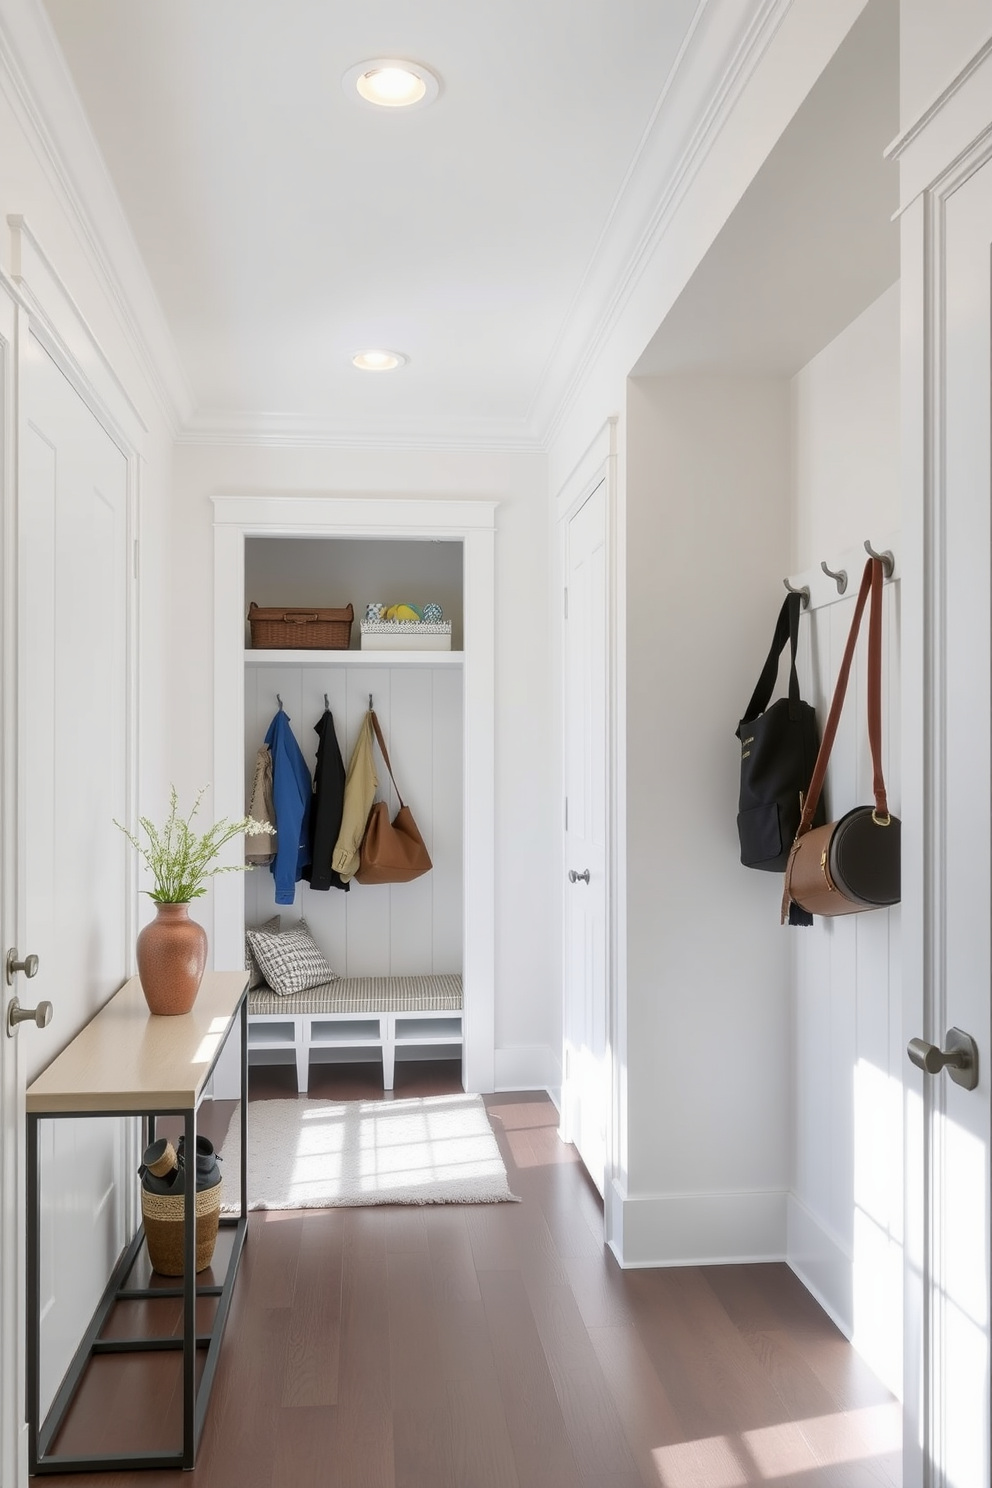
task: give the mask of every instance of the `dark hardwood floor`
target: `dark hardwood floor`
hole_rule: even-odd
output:
[[[253,1214],[193,1482],[204,1488],[731,1488],[762,1484],[786,1488],[890,1488],[901,1483],[898,1406],[784,1264],[621,1271],[602,1243],[602,1205],[573,1150],[558,1141],[556,1109],[543,1094],[487,1097],[487,1106],[519,1203],[271,1212]],[[65,1445],[83,1449],[179,1442],[178,1355],[101,1357],[65,1429]],[[310,1094],[324,1099],[382,1098],[381,1075],[365,1066],[325,1066],[314,1072]],[[108,1488],[176,1488],[192,1479],[174,1471],[50,1476],[47,1483]],[[395,1098],[459,1090],[450,1065],[398,1065]],[[290,1070],[252,1070],[252,1100],[293,1096]],[[231,1108],[204,1110],[200,1128],[220,1136]],[[172,1303],[147,1303],[157,1330]]]

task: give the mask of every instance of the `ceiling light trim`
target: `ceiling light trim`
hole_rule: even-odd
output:
[[[395,350],[381,348],[367,348],[354,353],[351,359],[352,364],[358,371],[378,373],[397,371],[409,363],[410,359],[407,354]]]
[[[385,112],[408,113],[427,107],[438,98],[441,90],[439,77],[424,64],[407,58],[390,57],[369,59],[356,63],[343,74],[342,83],[346,96],[359,106]],[[391,95],[392,90],[386,87],[381,90],[375,88],[376,74],[407,74],[423,91],[410,97]],[[382,96],[375,96],[378,90]]]

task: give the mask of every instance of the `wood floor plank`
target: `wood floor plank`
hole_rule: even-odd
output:
[[[451,1457],[458,1488],[521,1488],[500,1394],[481,1381],[464,1379],[447,1385],[451,1425]]]
[[[553,1441],[566,1442],[566,1431],[555,1386],[522,1278],[513,1271],[482,1273],[480,1281],[496,1366],[497,1377],[509,1436],[513,1445],[534,1446]]]
[[[452,1430],[449,1406],[446,1398],[442,1405],[426,1409],[395,1408],[393,1414],[394,1488],[463,1488],[456,1477],[452,1456]]]
[[[275,1416],[275,1434],[271,1488],[327,1488],[331,1467],[338,1457],[338,1415],[335,1406],[301,1406],[280,1409]]]
[[[437,1303],[435,1307],[442,1375],[446,1381],[455,1381],[465,1377],[486,1376],[495,1384],[495,1360],[481,1291],[478,1301]]]
[[[424,1412],[434,1411],[446,1406],[445,1378],[434,1297],[433,1272],[424,1225],[386,1228],[387,1280],[391,1397],[393,1407]]]
[[[329,1407],[337,1402],[339,1371],[342,1270],[343,1266],[344,1224],[342,1212],[338,1211],[307,1211],[304,1216],[286,1345],[286,1368],[280,1403],[287,1407]]]
[[[338,1398],[339,1405],[354,1410],[388,1416],[392,1409],[388,1303],[386,1287],[386,1239],[383,1213],[377,1210],[356,1208],[344,1211]]]
[[[481,1297],[473,1252],[462,1205],[438,1206],[427,1229],[428,1246],[431,1262],[434,1299],[437,1304],[480,1301]]]

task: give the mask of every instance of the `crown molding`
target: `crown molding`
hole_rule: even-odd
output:
[[[177,444],[192,445],[291,448],[326,448],[491,453],[544,453],[544,446],[522,420],[413,418],[379,423],[342,419],[317,419],[288,414],[213,413],[206,411],[194,415],[177,434]]]
[[[0,89],[33,147],[58,201],[73,228],[80,247],[105,295],[166,422],[174,434],[192,417],[194,402],[192,389],[156,295],[44,9],[39,0],[3,0],[0,9]]]
[[[751,0],[729,46],[726,40],[727,7],[719,0],[701,0],[621,188],[542,376],[527,418],[547,449],[551,446],[696,176],[703,165],[794,0]],[[686,142],[673,158],[672,139]]]

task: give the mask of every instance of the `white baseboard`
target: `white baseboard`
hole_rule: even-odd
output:
[[[774,1191],[628,1196],[615,1181],[608,1185],[605,1202],[607,1243],[623,1268],[739,1263],[784,1260],[786,1248],[786,1191]]]
[[[838,1238],[823,1225],[794,1194],[789,1194],[787,1211],[787,1245],[786,1258],[790,1267],[848,1339],[853,1335],[853,1258]]]
[[[495,1091],[530,1090],[551,1090],[560,1089],[562,1077],[560,1060],[550,1046],[513,1046],[495,1050]]]

